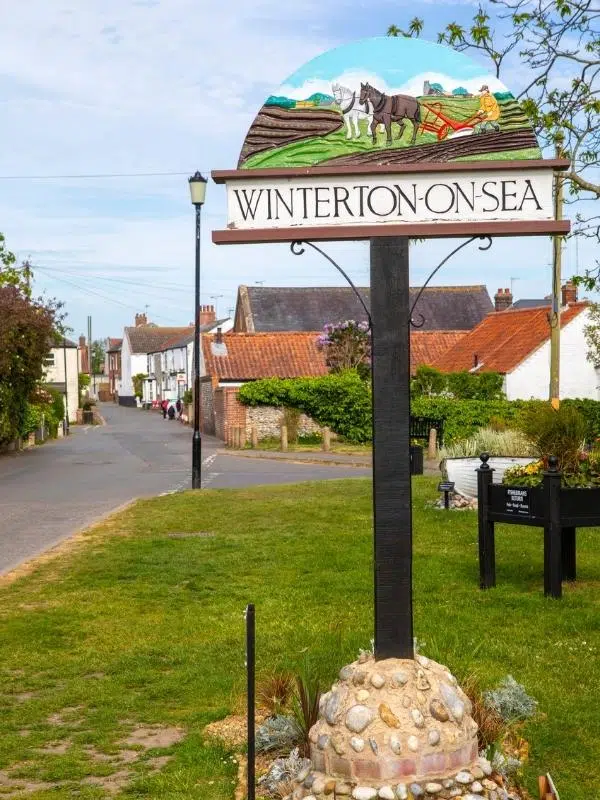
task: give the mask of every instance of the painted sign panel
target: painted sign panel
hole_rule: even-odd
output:
[[[445,46],[411,38],[375,37],[354,42],[327,52],[310,61],[290,76],[267,98],[246,136],[239,159],[239,168],[256,169],[326,165],[346,166],[450,161],[539,159],[541,155],[536,138],[526,115],[507,87],[465,55]]]
[[[530,497],[529,489],[520,488],[505,488],[505,513],[523,517],[531,517]]]
[[[429,222],[450,223],[531,220],[552,220],[554,211],[552,198],[553,170],[527,170],[525,165],[520,169],[465,171],[366,175],[342,174],[332,177],[313,175],[274,179],[250,174],[227,184],[228,213],[228,229],[266,229],[301,226],[361,225],[379,223],[403,224]]]

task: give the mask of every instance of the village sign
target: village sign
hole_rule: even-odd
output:
[[[402,691],[424,697],[433,687],[435,669],[446,669],[415,655],[413,642],[411,481],[409,460],[410,370],[409,238],[470,237],[451,254],[479,238],[491,245],[491,236],[562,235],[569,232],[569,222],[555,219],[555,173],[570,166],[566,160],[544,160],[525,112],[506,87],[465,56],[449,48],[409,38],[376,38],[359,41],[324,53],[299,69],[264,103],[245,137],[237,169],[213,171],[212,179],[227,186],[227,227],[213,231],[213,242],[223,244],[289,241],[295,253],[313,240],[370,239],[370,324],[372,333],[375,663],[379,671],[412,676]],[[362,763],[372,771],[363,796],[388,796],[385,770],[412,781],[466,767],[477,757],[476,741],[463,701],[456,699],[461,719],[450,710],[424,714],[399,709],[389,717],[388,705],[352,706],[344,724],[335,704],[354,695],[350,678],[357,666],[348,665],[324,705],[324,716],[315,728],[339,739],[341,751],[311,749],[314,770],[341,781],[348,774],[358,779]],[[370,756],[343,755],[351,713],[360,708],[366,719],[382,718],[389,728],[437,725],[428,742],[414,735],[408,738],[409,757],[399,757],[384,725],[381,741],[374,739]],[[439,719],[452,726],[453,745],[439,739]],[[458,689],[443,676],[438,691],[458,698]]]

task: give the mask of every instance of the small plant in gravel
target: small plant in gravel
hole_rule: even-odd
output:
[[[302,734],[302,740],[301,751],[303,755],[308,755],[310,749],[309,734],[310,729],[316,724],[319,714],[319,703],[321,696],[321,686],[320,679],[314,670],[306,653],[300,673],[296,677],[296,685],[292,700],[292,708],[295,721]]]
[[[282,714],[290,699],[293,688],[293,675],[283,672],[274,672],[259,681],[257,687],[256,694],[258,702],[263,709],[271,716],[277,716]]]
[[[258,780],[258,785],[261,791],[265,792],[274,797],[285,797],[290,794],[293,780],[302,770],[310,767],[311,763],[309,759],[300,756],[300,752],[298,746],[290,752],[289,756],[276,759],[271,766],[268,772]]]
[[[256,748],[257,752],[263,752],[278,751],[288,749],[298,744],[304,737],[304,733],[299,726],[295,719],[281,715],[270,717],[257,729],[256,736]]]
[[[538,704],[535,699],[528,695],[523,685],[520,684],[509,674],[503,680],[498,688],[484,692],[484,701],[486,706],[496,711],[504,721],[509,722],[531,718],[536,712]]]

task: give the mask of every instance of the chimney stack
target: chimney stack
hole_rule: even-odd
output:
[[[565,307],[572,304],[577,302],[578,298],[578,294],[577,287],[570,279],[562,287],[562,306]]]
[[[84,335],[80,335],[79,340],[79,348],[86,348],[86,338]]]
[[[215,309],[213,305],[201,305],[200,308],[200,326],[207,325],[216,322],[216,314]]]
[[[222,328],[218,326],[216,333],[215,342],[218,344],[222,344],[223,339],[222,334]]]
[[[495,309],[497,312],[506,310],[512,305],[513,301],[513,296],[508,288],[504,289],[499,288],[494,298],[495,305]]]
[[[138,327],[147,325],[147,317],[145,313],[141,314],[136,313],[135,318],[135,327]]]

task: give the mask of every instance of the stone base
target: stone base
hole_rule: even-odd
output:
[[[460,772],[453,777],[423,782],[399,783],[391,782],[377,786],[364,782],[358,783],[352,780],[337,779],[317,771],[311,771],[301,780],[296,779],[296,787],[287,800],[333,800],[338,797],[347,800],[506,800],[509,796],[505,789],[489,777],[485,776],[484,768],[491,773],[490,764],[482,758],[473,768],[472,772]]]
[[[355,800],[398,800],[444,798],[503,800],[508,796],[503,788],[493,781],[491,764],[478,756],[477,726],[471,716],[471,703],[447,668],[418,654],[414,660],[398,659],[375,660],[371,654],[363,653],[357,661],[342,668],[339,679],[321,699],[319,720],[310,731],[312,770],[298,776],[298,785],[291,796],[292,800],[346,797]]]

